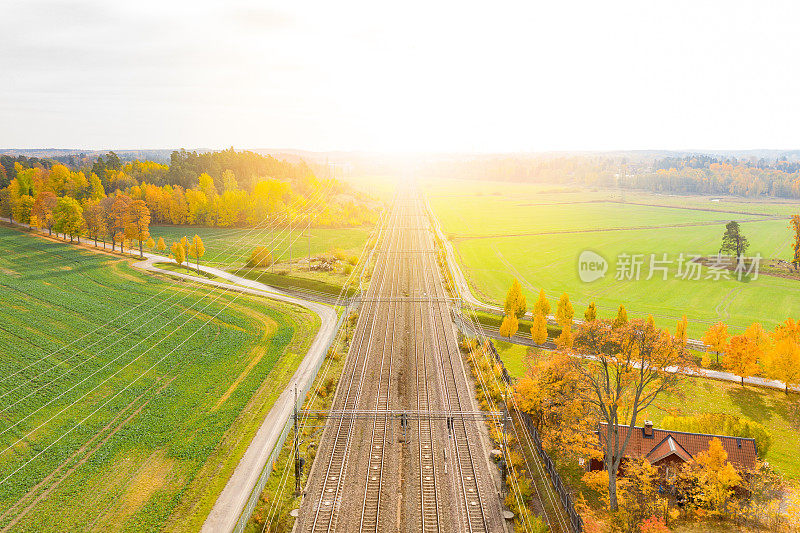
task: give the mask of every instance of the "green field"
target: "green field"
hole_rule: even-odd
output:
[[[151,226],[150,231],[155,242],[162,236],[168,248],[174,242],[186,235],[190,241],[196,233],[202,238],[207,251],[201,262],[209,265],[225,267],[240,267],[249,259],[252,249],[258,246],[266,246],[273,250],[273,256],[276,261],[287,261],[290,255],[293,260],[308,255],[309,233],[312,255],[330,251],[335,248],[342,249],[352,255],[358,255],[366,242],[373,228],[369,226],[334,229],[327,228],[310,230],[306,233],[300,230],[290,231],[286,229],[265,230],[242,228],[217,228],[178,226]]]
[[[316,317],[298,308],[210,289],[143,274],[130,267],[129,261],[0,227],[0,394],[3,399],[0,448],[0,526],[27,531],[140,530],[196,530],[276,397],[299,363],[318,324]]]
[[[742,231],[752,243],[747,255],[761,254],[765,258],[790,259],[790,234],[787,221],[774,216],[800,210],[797,204],[736,201],[728,198],[715,203],[706,197],[680,197],[625,193],[625,203],[619,203],[620,194],[591,191],[553,193],[540,186],[505,184],[505,192],[492,182],[483,193],[473,181],[466,184],[447,182],[427,185],[429,202],[455,246],[464,271],[478,296],[488,302],[500,302],[514,277],[520,280],[529,302],[533,302],[540,288],[544,288],[554,305],[562,292],[569,293],[579,318],[588,302],[595,301],[601,317],[612,317],[622,303],[634,317],[652,314],[660,326],[673,329],[678,318],[686,314],[690,320],[689,334],[699,338],[711,322],[724,321],[736,332],[757,320],[770,327],[800,313],[800,281],[763,275],[742,281],[706,279],[708,271],[704,269],[699,280],[676,278],[679,254],[713,255],[718,251],[725,223],[733,219],[742,221]],[[578,256],[586,249],[601,254],[610,264],[605,277],[587,284],[578,277]],[[643,254],[640,280],[616,279],[619,254]],[[666,281],[660,271],[647,281],[651,253],[659,261],[667,253],[668,269]],[[740,212],[706,211],[701,209],[732,209]],[[743,216],[742,211],[763,214]]]

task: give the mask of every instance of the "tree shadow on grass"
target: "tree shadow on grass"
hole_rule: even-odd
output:
[[[761,424],[772,419],[773,413],[770,407],[765,401],[763,392],[747,386],[731,387],[727,389],[726,394],[734,405],[741,411],[743,415]]]

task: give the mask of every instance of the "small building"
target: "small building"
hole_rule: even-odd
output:
[[[720,440],[728,455],[728,460],[738,471],[751,471],[755,469],[757,457],[757,450],[755,440],[750,438],[684,432],[654,428],[653,423],[648,421],[641,427],[634,427],[624,455],[620,474],[624,475],[624,459],[647,459],[653,466],[657,466],[667,480],[685,463],[691,462],[698,453],[707,450],[712,439],[716,438]],[[597,429],[598,442],[601,446],[605,440],[608,425],[602,422]],[[602,470],[605,466],[602,458],[589,460],[589,470]],[[619,426],[619,443],[623,443],[628,434],[629,426]]]

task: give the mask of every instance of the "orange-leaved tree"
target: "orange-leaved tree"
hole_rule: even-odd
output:
[[[573,360],[578,373],[586,383],[583,399],[589,403],[598,419],[606,424],[600,436],[600,445],[604,458],[604,465],[608,474],[609,504],[612,512],[617,511],[617,474],[640,413],[646,409],[664,392],[675,390],[685,371],[693,366],[692,362],[683,346],[666,331],[661,330],[644,320],[633,320],[624,325],[615,327],[607,321],[596,320],[582,324],[575,337],[575,350],[591,357],[590,361]],[[623,435],[620,431],[620,426],[627,426],[628,430]]]
[[[718,322],[709,327],[709,328],[702,338],[703,343],[707,345],[711,350],[715,352],[717,364],[719,364],[719,357],[725,350],[727,345],[728,339],[727,325],[721,322]]]
[[[758,370],[758,363],[761,352],[758,344],[750,337],[746,335],[738,335],[732,337],[729,342],[726,349],[724,361],[724,365],[727,370],[741,377],[741,384],[744,385],[744,378],[755,374]]]

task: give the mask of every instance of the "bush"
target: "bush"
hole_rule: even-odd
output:
[[[332,254],[336,260],[341,261],[345,261],[347,258],[347,254],[342,250],[337,248],[332,250]]]
[[[758,453],[762,457],[766,454],[771,445],[771,437],[765,427],[758,423],[729,414],[715,413],[704,413],[698,415],[682,417],[678,416],[666,416],[662,422],[662,426],[666,429],[688,432],[731,436],[755,439]]]
[[[273,263],[273,258],[270,250],[265,247],[258,246],[253,250],[247,264],[250,267],[261,267],[265,268],[271,266]]]

